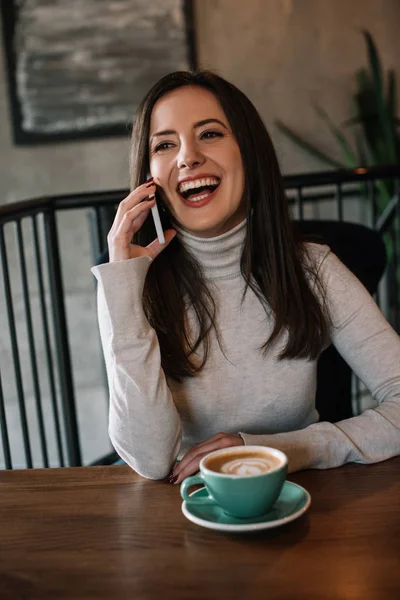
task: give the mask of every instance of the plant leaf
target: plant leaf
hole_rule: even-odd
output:
[[[364,142],[363,137],[360,131],[357,131],[355,135],[355,141],[358,157],[358,166],[370,166],[371,162],[371,161],[367,155],[367,153]]]
[[[376,139],[382,136],[382,129],[379,117],[377,104],[373,86],[369,73],[365,68],[357,70],[356,76],[358,86],[358,90],[354,97],[354,103],[356,108],[357,114],[363,129],[365,138],[369,146],[371,155],[374,154],[374,150]],[[390,161],[389,156],[388,159],[383,161],[385,163]]]
[[[310,155],[318,159],[332,167],[341,169],[346,168],[346,164],[340,162],[330,157],[306,141],[283,123],[277,119],[275,123],[279,130],[289,139],[298,146],[304,150]]]
[[[377,180],[376,183],[379,193],[377,198],[377,202],[379,214],[381,214],[384,209],[391,200],[391,193],[389,187],[388,182],[381,180]]]
[[[389,159],[389,162],[396,163],[396,147],[395,134],[391,119],[388,112],[386,104],[384,100],[382,76],[382,71],[379,56],[375,44],[371,35],[368,31],[364,30],[363,33],[367,46],[368,57],[374,89],[374,91],[378,113],[384,139]]]
[[[319,115],[327,124],[329,128],[339,144],[346,159],[347,164],[349,168],[354,168],[358,166],[358,162],[356,156],[347,140],[342,132],[335,125],[331,120],[326,111],[317,105],[315,105],[315,109]]]
[[[396,75],[393,70],[389,70],[388,75],[388,87],[387,108],[392,124],[396,119],[395,115],[396,107]]]

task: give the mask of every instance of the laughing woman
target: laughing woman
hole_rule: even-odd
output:
[[[132,193],[120,204],[108,238],[110,262],[92,269],[98,281],[98,315],[110,391],[109,435],[118,454],[136,471],[145,477],[179,482],[197,471],[202,457],[213,450],[237,445],[257,444],[278,448],[287,454],[291,471],[309,468],[332,468],[348,462],[370,463],[381,461],[400,453],[400,340],[365,289],[326,246],[302,243],[294,237],[277,158],[265,127],[253,104],[237,88],[212,72],[175,72],[161,79],[149,92],[139,108],[132,137],[131,165]],[[315,406],[317,360],[322,350],[332,343],[371,392],[378,406],[361,415],[335,423],[320,422]],[[165,245],[154,239],[154,225],[148,217],[156,194],[165,232]],[[144,184],[148,171],[153,178]]]

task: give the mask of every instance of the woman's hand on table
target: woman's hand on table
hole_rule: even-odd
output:
[[[164,232],[165,244],[161,245],[157,238],[146,247],[132,244],[132,238],[139,231],[149,214],[150,210],[155,204],[155,198],[156,186],[152,180],[149,181],[133,190],[119,205],[114,221],[107,238],[109,250],[110,262],[126,260],[143,256],[148,256],[153,259],[166,247],[176,234],[176,230],[170,229]]]
[[[177,463],[169,475],[166,479],[169,483],[180,484],[185,478],[198,472],[201,459],[206,455],[213,451],[225,448],[244,445],[244,442],[240,435],[236,434],[223,433],[219,433],[214,436],[192,447],[181,460],[181,461]]]

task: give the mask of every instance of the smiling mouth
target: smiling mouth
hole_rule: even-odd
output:
[[[207,185],[189,189],[183,192],[179,192],[178,188],[178,194],[186,201],[195,202],[199,202],[203,200],[213,193],[220,185],[220,180],[217,184]]]

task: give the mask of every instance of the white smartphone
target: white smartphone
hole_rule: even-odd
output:
[[[158,210],[157,203],[151,208],[151,211],[158,238],[160,244],[163,245],[165,244],[165,239],[163,231],[159,214]]]
[[[160,244],[163,245],[165,244],[165,239],[162,227],[158,209],[157,204],[157,198],[155,204],[151,209],[151,211],[158,239]],[[148,198],[155,197],[155,194],[151,194]],[[148,180],[151,176],[152,175],[148,174],[147,178]]]

